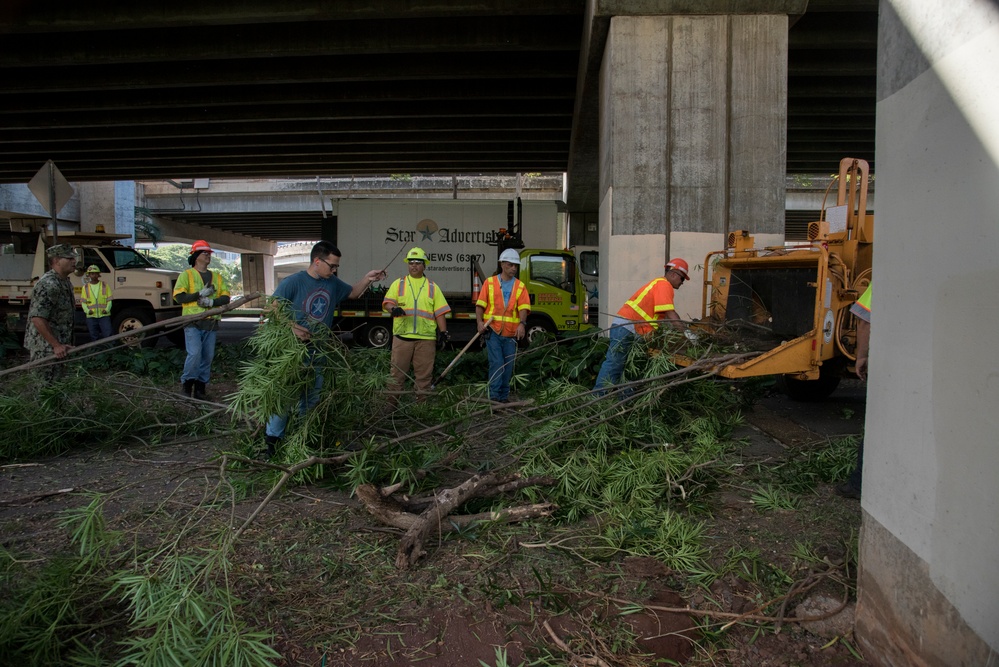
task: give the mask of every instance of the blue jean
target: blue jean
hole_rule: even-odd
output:
[[[192,380],[207,384],[210,378],[212,362],[215,354],[216,331],[208,331],[200,329],[195,326],[188,326],[184,328],[187,354],[181,379],[182,383]]]
[[[299,414],[303,415],[319,402],[324,379],[321,365],[309,361],[308,364],[312,366],[315,373],[315,381],[313,386],[303,393],[299,403]],[[277,438],[283,437],[291,414],[280,415],[276,414],[270,417],[266,426],[265,435]]]
[[[510,383],[513,375],[515,358],[517,349],[517,338],[501,336],[492,331],[486,343],[486,348],[489,367],[489,395],[491,400],[498,401],[508,400],[509,396]]]
[[[111,319],[109,315],[102,317],[87,317],[86,322],[92,343],[101,339],[106,338],[111,336]]]
[[[604,361],[598,374],[594,388],[599,390],[609,385],[619,383],[622,377],[628,354],[635,338],[635,334],[623,326],[614,326],[609,332],[610,344]],[[605,392],[598,392],[599,396]]]

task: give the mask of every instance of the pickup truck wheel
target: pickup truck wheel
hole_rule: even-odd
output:
[[[117,315],[113,322],[112,329],[115,334],[125,333],[153,323],[156,319],[150,311],[139,308],[129,308]],[[158,339],[154,337],[149,337],[144,334],[138,336],[122,338],[121,343],[128,346],[140,346],[146,348],[151,348],[155,346]]]
[[[362,345],[377,349],[386,348],[390,346],[392,335],[389,326],[379,323],[369,323],[359,330],[355,337]]]

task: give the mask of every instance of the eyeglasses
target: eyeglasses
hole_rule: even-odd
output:
[[[317,259],[325,264],[329,267],[331,271],[335,271],[339,268],[339,264],[332,264],[321,258],[317,258]]]
[[[413,259],[407,261],[410,264],[424,264],[423,260]]]

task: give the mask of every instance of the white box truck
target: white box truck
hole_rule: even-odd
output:
[[[443,289],[452,309],[448,328],[457,342],[474,336],[475,310],[474,299],[484,278],[495,273],[499,251],[513,247],[521,253],[520,279],[525,282],[533,305],[528,325],[529,336],[545,332],[556,334],[589,328],[586,295],[572,250],[559,249],[560,216],[555,201],[349,199],[336,202],[336,245],[341,249],[340,274],[349,281],[373,268],[385,268],[388,274],[384,284],[375,285],[362,298],[341,303],[339,329],[352,332],[356,341],[374,347],[386,347],[391,341],[392,319],[381,310],[381,301],[390,283],[407,273],[404,258],[408,249],[418,245],[429,257],[426,275]]]

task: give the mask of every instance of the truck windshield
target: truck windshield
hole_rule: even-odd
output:
[[[575,262],[571,256],[538,254],[530,256],[530,272],[531,280],[543,282],[567,291],[572,291],[575,267]]]
[[[117,270],[123,269],[140,268],[153,268],[153,265],[142,255],[130,248],[124,247],[102,247],[101,252],[110,262],[113,268]]]

